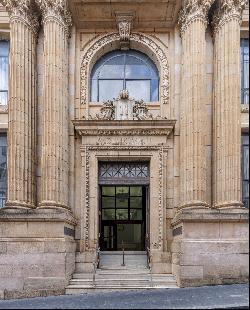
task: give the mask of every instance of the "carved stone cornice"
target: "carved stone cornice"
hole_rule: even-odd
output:
[[[246,6],[248,2],[248,0],[220,0],[216,11],[213,17],[212,25],[214,34],[227,22],[233,19],[237,20],[241,25],[242,19],[242,13]]]
[[[34,0],[0,0],[0,2],[6,9],[10,17],[10,21],[11,23],[17,20],[24,22],[36,35],[38,33],[39,25],[39,16],[37,11],[36,8]]]
[[[197,19],[202,19],[207,26],[208,20],[208,12],[212,5],[215,0],[184,0],[184,4],[182,9],[179,14],[179,18],[178,23],[180,27],[182,35],[186,30],[191,22]]]
[[[47,21],[49,21],[53,20],[60,23],[63,28],[64,28],[67,35],[69,38],[70,33],[70,29],[72,25],[72,19],[71,14],[68,8],[68,5],[67,0],[36,0],[36,1],[40,8],[42,12],[42,17],[44,25]]]

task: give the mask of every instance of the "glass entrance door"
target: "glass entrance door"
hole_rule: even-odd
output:
[[[128,251],[141,251],[145,250],[146,214],[146,186],[101,186],[100,210],[101,235],[100,240],[101,250],[111,251],[124,249]]]

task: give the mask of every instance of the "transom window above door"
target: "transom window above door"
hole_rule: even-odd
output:
[[[143,100],[146,102],[155,102],[159,100],[159,75],[157,67],[149,57],[142,53],[134,50],[127,51],[115,51],[107,54],[100,59],[95,65],[92,71],[91,78],[91,102],[102,102],[113,99],[118,97],[121,90],[128,89],[130,97],[136,100]]]

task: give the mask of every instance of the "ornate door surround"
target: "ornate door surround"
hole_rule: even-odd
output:
[[[78,134],[82,137],[81,154],[82,165],[81,182],[81,187],[82,191],[81,198],[82,214],[80,219],[81,231],[80,250],[83,252],[93,252],[98,245],[99,235],[99,201],[98,168],[99,162],[107,161],[120,162],[118,161],[135,162],[142,161],[150,163],[150,197],[149,201],[150,209],[149,213],[150,221],[150,247],[152,252],[164,252],[164,245],[166,221],[166,196],[167,188],[166,179],[167,156],[168,152],[167,147],[167,140],[169,135],[173,130],[175,124],[175,120],[147,120],[141,121],[91,120],[77,120],[73,122]]]

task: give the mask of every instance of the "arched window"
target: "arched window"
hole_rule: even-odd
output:
[[[134,50],[127,51],[117,51],[111,52],[103,56],[95,65],[92,71],[91,78],[91,102],[101,102],[115,98],[117,98],[121,90],[128,89],[130,97],[139,100],[143,99],[146,102],[153,102],[159,100],[159,75],[157,67],[149,57],[142,53]]]

